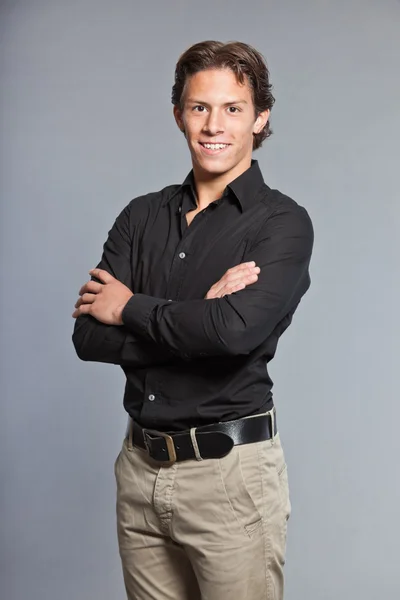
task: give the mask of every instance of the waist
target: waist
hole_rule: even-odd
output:
[[[234,445],[253,443],[275,438],[277,431],[276,412],[274,407],[267,412],[259,415],[252,415],[239,419],[214,423],[177,432],[166,432],[143,427],[137,422],[130,418],[127,431],[128,449],[137,446],[145,450],[152,459],[165,465],[171,465],[179,461],[192,459],[201,460],[212,458],[220,458],[228,454]]]

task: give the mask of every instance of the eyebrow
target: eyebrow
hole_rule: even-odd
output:
[[[222,105],[225,106],[229,106],[239,104],[248,104],[246,100],[231,100],[233,101],[226,102]],[[199,104],[205,106],[210,106],[208,103],[200,100],[189,98],[188,97],[187,102],[190,103]]]

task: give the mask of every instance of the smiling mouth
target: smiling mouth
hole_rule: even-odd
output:
[[[199,142],[200,146],[205,150],[207,154],[214,154],[219,153],[225,150],[230,146],[230,144],[216,143],[205,143]]]

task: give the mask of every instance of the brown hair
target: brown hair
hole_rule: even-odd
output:
[[[175,69],[175,82],[172,89],[172,103],[183,110],[182,102],[188,78],[198,72],[209,69],[229,69],[236,75],[238,82],[242,84],[247,80],[251,89],[256,116],[267,109],[271,109],[275,101],[271,91],[272,87],[269,81],[269,71],[265,59],[256,49],[249,45],[238,41],[225,43],[217,41],[204,41],[193,45],[180,56]],[[272,132],[268,121],[262,131],[253,137],[253,150],[259,148],[264,140],[270,136]]]

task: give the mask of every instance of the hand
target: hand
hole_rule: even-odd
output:
[[[79,298],[75,305],[76,309],[72,315],[73,319],[84,314],[89,314],[101,322],[110,325],[122,325],[122,311],[128,301],[133,295],[132,291],[126,286],[106,271],[101,269],[93,269],[88,273],[98,279],[103,283],[99,283],[92,280],[83,285],[79,291]]]
[[[246,286],[256,282],[258,278],[258,274],[260,273],[260,268],[256,266],[255,261],[240,264],[228,270],[218,282],[213,285],[207,293],[205,299],[209,299],[220,298],[226,295],[229,295],[246,287]]]

